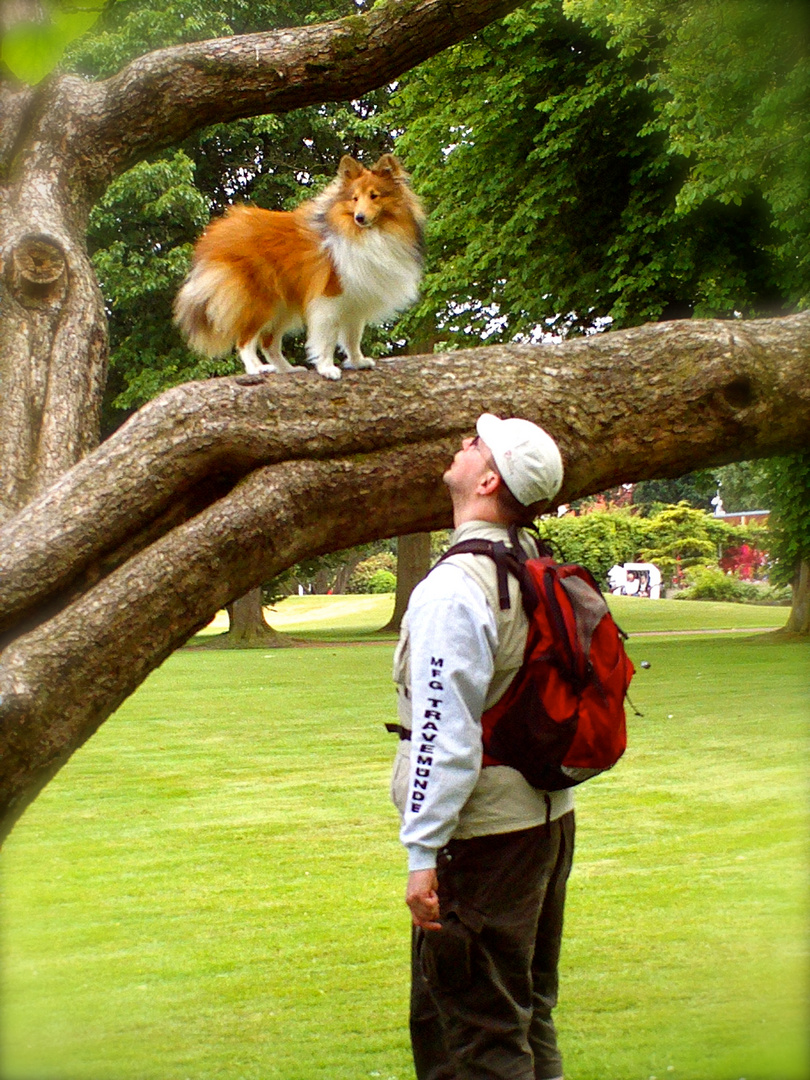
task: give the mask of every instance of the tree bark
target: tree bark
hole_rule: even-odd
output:
[[[396,587],[394,611],[389,621],[382,629],[386,631],[398,633],[413,589],[427,573],[430,567],[430,533],[422,534],[417,533],[398,538]],[[433,334],[424,329],[417,339],[411,342],[407,351],[408,355],[433,354],[436,342]]]
[[[784,630],[784,634],[804,636],[810,635],[810,561],[802,560],[799,564],[793,582],[793,598],[790,616]]]
[[[367,13],[329,23],[182,45],[141,56],[111,78],[93,84],[75,76],[53,76],[31,89],[0,78],[0,524],[97,444],[107,360],[107,327],[102,297],[85,248],[88,211],[114,177],[154,151],[175,144],[202,126],[248,116],[282,112],[321,102],[353,98],[379,86],[516,7],[518,0],[391,0]]]
[[[412,592],[416,586],[424,577],[430,568],[431,533],[404,534],[398,538],[396,592],[394,610],[390,620],[382,629],[386,631],[398,632]]]
[[[229,620],[229,628],[227,632],[210,637],[201,643],[201,647],[242,649],[253,648],[277,648],[290,647],[296,643],[270,626],[265,619],[262,600],[262,588],[258,586],[227,605]]]
[[[657,324],[552,346],[500,346],[388,362],[333,383],[316,377],[239,376],[180,386],[150,403],[0,530],[0,788],[6,829],[39,789],[153,669],[228,603],[303,558],[388,536],[449,527],[452,513],[440,475],[481,410],[536,419],[559,440],[567,471],[559,502],[630,481],[683,474],[693,469],[804,448],[810,431],[810,313],[775,320]]]
[[[0,523],[98,444],[100,404],[106,378],[107,332],[103,300],[83,241],[88,206],[67,193],[55,153],[39,146],[25,158],[11,185],[0,182],[0,422]],[[62,103],[49,99],[45,105],[54,128],[71,128]]]

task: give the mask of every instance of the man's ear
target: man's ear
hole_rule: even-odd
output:
[[[502,479],[498,472],[490,467],[479,482],[477,494],[489,496],[494,495],[503,483]]]

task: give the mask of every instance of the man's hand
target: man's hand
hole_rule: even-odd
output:
[[[435,869],[429,869],[409,872],[406,895],[406,902],[411,911],[413,924],[425,930],[441,930],[441,924],[438,920],[439,915],[438,882]]]

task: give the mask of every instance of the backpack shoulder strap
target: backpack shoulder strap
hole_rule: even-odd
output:
[[[520,584],[522,600],[527,615],[530,620],[537,603],[537,597],[529,574],[525,569],[525,563],[528,558],[519,543],[515,532],[512,549],[503,542],[475,538],[455,544],[438,560],[437,564],[455,555],[464,554],[485,555],[493,560],[496,566],[499,604],[501,610],[507,610],[511,607],[508,585],[508,574],[513,574]]]

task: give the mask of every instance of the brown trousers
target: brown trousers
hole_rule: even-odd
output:
[[[557,1001],[558,973],[566,884],[572,862],[575,829],[573,811],[554,822],[524,830],[451,842],[440,853],[437,868],[442,929],[434,932],[414,930],[412,956],[411,1036],[417,1080],[547,1080],[563,1075],[552,1014]]]

